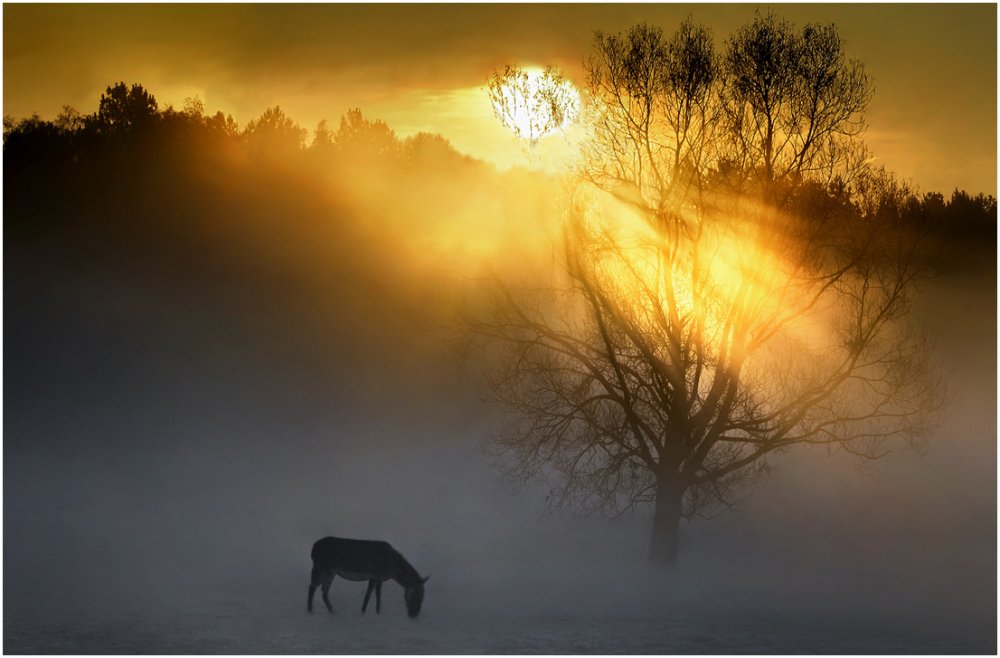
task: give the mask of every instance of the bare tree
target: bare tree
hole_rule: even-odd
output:
[[[709,31],[686,20],[670,40],[665,39],[661,29],[642,24],[634,27],[622,36],[596,32],[594,52],[587,64],[589,113],[594,137],[586,144],[581,173],[584,179],[627,200],[639,203],[660,222],[695,200],[691,196],[702,188],[705,175],[717,159],[718,136],[722,107],[720,95],[721,71]]]
[[[725,107],[733,146],[732,154],[743,170],[752,175],[759,191],[771,201],[777,201],[774,183],[789,180],[794,184],[804,177],[834,168],[850,155],[850,141],[866,128],[862,113],[872,97],[873,86],[861,63],[846,58],[841,37],[833,25],[807,25],[797,35],[790,25],[771,14],[762,16],[758,14],[751,23],[743,27],[728,40],[724,66],[727,79]]]
[[[939,399],[926,341],[905,322],[917,276],[916,237],[899,223],[865,210],[864,199],[832,194],[820,175],[813,175],[811,150],[827,135],[856,135],[821,111],[805,111],[815,124],[797,144],[793,156],[773,147],[764,162],[798,174],[780,209],[766,189],[740,195],[718,182],[725,166],[734,166],[733,146],[757,139],[742,126],[718,120],[746,92],[731,89],[734,42],[726,58],[717,58],[707,31],[686,21],[669,41],[655,28],[640,26],[621,36],[597,34],[589,79],[594,128],[581,183],[566,214],[561,278],[533,294],[496,281],[493,313],[473,320],[473,331],[499,350],[489,389],[511,419],[492,441],[498,463],[511,478],[541,477],[550,483],[552,505],[616,515],[648,502],[654,506],[651,557],[661,563],[676,560],[680,519],[713,515],[730,506],[768,466],[768,456],[797,445],[836,446],[866,459],[878,459],[899,440],[910,445],[930,428]],[[757,176],[762,149],[749,146],[736,176]],[[801,55],[771,61],[789,79],[802,74]],[[797,96],[807,85],[789,83],[780,105],[813,107]],[[868,175],[865,196],[894,193],[886,179]]]

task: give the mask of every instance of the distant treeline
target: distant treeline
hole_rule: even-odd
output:
[[[95,196],[102,185],[120,195],[141,178],[140,188],[156,183],[151,176],[178,183],[184,179],[186,169],[196,169],[211,176],[246,168],[276,172],[295,170],[296,176],[324,175],[333,169],[357,171],[367,165],[383,167],[392,164],[396,170],[424,170],[427,166],[472,169],[482,164],[457,153],[443,137],[424,133],[400,140],[385,122],[367,120],[357,108],[344,115],[335,131],[322,121],[307,144],[307,132],[275,105],[241,128],[232,117],[222,113],[206,114],[200,99],[188,99],[180,111],[169,105],[161,109],[155,97],[138,84],[117,83],[102,94],[97,111],[86,115],[68,106],[52,122],[35,116],[21,119],[3,118],[3,153],[8,204],[31,211],[34,201],[50,202],[53,191],[82,191]],[[29,217],[8,215],[8,228]]]
[[[306,132],[275,106],[242,127],[223,113],[206,114],[197,99],[186,102],[184,108],[162,107],[141,85],[116,84],[102,95],[96,113],[84,115],[67,107],[53,122],[35,117],[4,120],[4,280],[7,335],[14,341],[21,325],[26,343],[35,340],[44,324],[58,328],[80,313],[76,300],[89,299],[98,318],[112,312],[91,296],[71,292],[78,285],[103,290],[126,284],[149,300],[229,310],[225,322],[240,323],[233,318],[298,317],[297,326],[314,328],[307,341],[349,330],[349,326],[387,326],[396,318],[425,314],[456,284],[455,270],[475,274],[483,248],[516,262],[512,243],[525,244],[523,227],[537,224],[536,216],[554,216],[551,188],[537,173],[518,170],[504,172],[456,152],[444,138],[424,133],[401,139],[383,122],[366,119],[358,109],[347,112],[334,129],[321,122],[307,144]]]
[[[171,361],[179,352],[197,372],[254,367],[295,378],[285,363],[304,361],[303,371],[320,379],[350,368],[366,354],[399,354],[401,362],[419,352],[399,328],[427,322],[450,281],[442,271],[462,248],[456,223],[475,235],[478,222],[494,227],[510,216],[524,221],[538,206],[470,203],[469,199],[509,199],[522,183],[456,152],[443,138],[425,134],[400,140],[383,122],[369,121],[357,110],[346,113],[335,130],[321,124],[308,146],[304,131],[276,107],[242,127],[223,114],[206,115],[196,100],[181,109],[163,108],[142,86],[120,84],[106,90],[95,113],[86,116],[68,108],[52,122],[35,117],[4,121],[4,331],[8,357],[4,371],[20,384],[5,390],[6,402],[16,408],[73,382],[68,405],[88,390],[150,377],[141,371],[151,359]]]
[[[196,98],[187,100],[180,111],[169,105],[161,110],[155,97],[138,84],[117,83],[102,94],[97,111],[86,115],[67,105],[54,121],[43,120],[37,114],[20,120],[6,115],[3,121],[3,146],[5,161],[21,166],[85,164],[85,159],[99,157],[115,150],[162,148],[182,142],[201,148],[224,145],[240,147],[248,156],[271,158],[278,156],[364,156],[416,160],[429,151],[461,157],[441,136],[423,133],[401,140],[383,121],[366,119],[359,109],[350,110],[342,117],[336,130],[331,129],[326,120],[321,121],[307,143],[307,132],[277,106],[270,108],[241,128],[231,115],[205,113],[203,102]]]
[[[34,234],[59,221],[61,207],[77,216],[89,202],[102,198],[133,221],[126,199],[134,209],[148,204],[150,193],[161,192],[168,198],[190,179],[191,169],[201,171],[199,178],[256,172],[269,184],[300,185],[303,177],[324,185],[331,177],[345,188],[363,187],[375,196],[389,194],[401,175],[411,184],[415,175],[432,187],[436,178],[470,176],[481,181],[489,168],[483,163],[458,153],[442,136],[423,133],[401,140],[385,122],[365,118],[359,109],[347,112],[334,130],[323,120],[308,139],[307,132],[275,105],[242,127],[230,115],[206,113],[200,99],[188,99],[180,111],[169,105],[162,109],[154,96],[138,84],[117,83],[102,94],[96,113],[83,114],[68,106],[54,119],[4,117],[3,136],[6,232],[25,230]],[[877,196],[877,207],[859,208],[854,194],[838,181],[828,186],[804,185],[798,194],[812,197],[804,207],[814,208],[817,195],[829,203],[850,205],[866,215],[890,216],[960,250],[966,245],[992,248],[996,239],[997,202],[993,196],[955,189],[949,197],[937,192],[918,192],[893,178]],[[376,167],[381,176],[394,179],[381,185],[369,175]],[[92,220],[109,219],[107,211]]]
[[[359,109],[345,113],[335,130],[322,121],[307,144],[307,133],[276,106],[242,127],[224,113],[206,114],[199,99],[187,99],[182,110],[162,106],[141,84],[108,86],[93,114],[83,114],[67,106],[55,120],[3,118],[5,234],[7,238],[59,236],[65,241],[69,230],[99,249],[114,250],[113,243],[135,250],[201,250],[207,245],[227,254],[252,247],[255,255],[270,258],[277,245],[295,245],[306,259],[319,242],[316,227],[346,226],[383,215],[408,212],[415,225],[428,216],[427,203],[432,196],[446,211],[449,198],[472,189],[493,177],[485,164],[456,152],[443,137],[422,133],[401,140],[384,122],[365,118]],[[438,180],[436,193],[427,189]],[[247,246],[248,234],[257,242]]]

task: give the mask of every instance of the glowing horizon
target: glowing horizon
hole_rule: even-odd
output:
[[[391,13],[377,6],[105,5],[6,5],[4,57],[4,114],[53,118],[68,104],[85,113],[94,110],[101,92],[114,82],[140,83],[165,104],[181,107],[186,97],[198,95],[208,111],[230,113],[242,126],[276,104],[310,133],[322,118],[334,123],[350,108],[359,107],[370,119],[382,119],[402,137],[423,131],[441,134],[461,152],[504,168],[517,165],[539,167],[493,120],[489,106],[477,99],[492,71],[509,62],[556,65],[578,89],[585,80],[581,62],[589,54],[595,28],[612,31],[643,21],[669,29],[687,15],[712,27],[718,46],[734,28],[753,15],[752,5],[569,7],[555,6],[395,6]],[[844,36],[848,53],[864,62],[876,82],[876,93],[866,115],[869,126],[866,140],[881,163],[924,190],[948,193],[955,188],[996,195],[996,7],[985,5],[938,6],[782,5],[781,14],[797,24],[834,21]],[[554,137],[540,141],[538,150],[559,151]]]

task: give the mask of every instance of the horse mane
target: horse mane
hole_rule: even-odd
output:
[[[399,561],[400,570],[399,577],[399,582],[406,587],[412,587],[422,583],[422,579],[417,571],[405,558],[400,552],[393,549]]]

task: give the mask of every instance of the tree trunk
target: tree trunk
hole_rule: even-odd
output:
[[[650,558],[655,565],[671,565],[676,562],[681,514],[681,504],[683,493],[683,488],[675,479],[668,476],[660,476],[657,487],[652,532]]]

